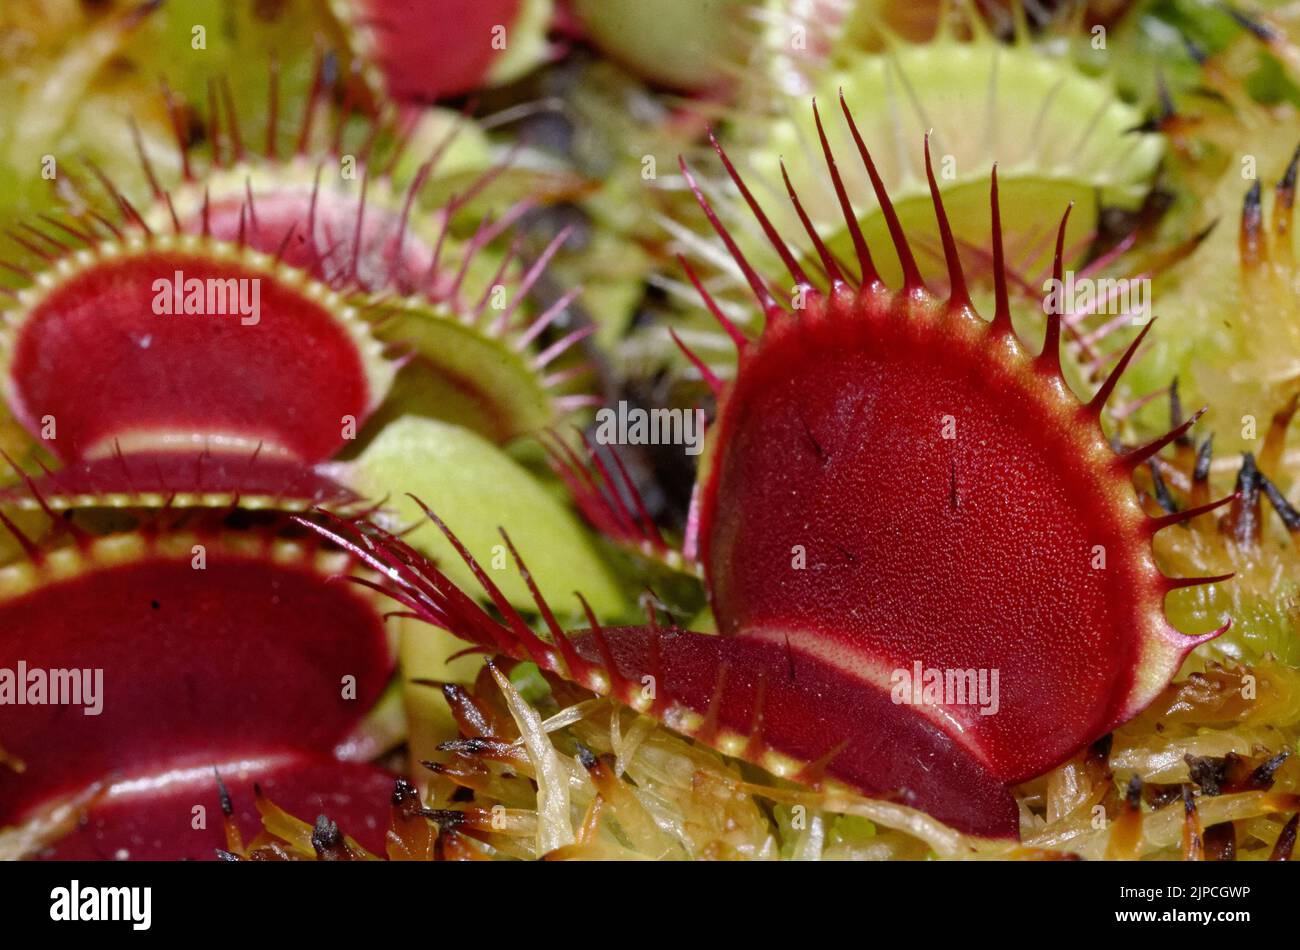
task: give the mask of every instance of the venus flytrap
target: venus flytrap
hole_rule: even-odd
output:
[[[542,594],[533,590],[544,637],[509,606],[492,577],[432,510],[428,510],[506,620],[495,620],[404,541],[373,526],[336,519],[318,530],[382,573],[388,590],[409,612],[480,647],[537,665],[565,680],[617,699],[706,744],[804,784],[902,800],[964,833],[986,838],[1018,838],[1021,815],[1009,787],[1052,768],[1149,705],[1195,647],[1223,631],[1184,636],[1164,616],[1166,593],[1224,578],[1168,578],[1157,569],[1150,544],[1157,532],[1232,501],[1227,499],[1156,518],[1142,512],[1132,486],[1133,471],[1189,429],[1194,418],[1145,446],[1117,455],[1101,431],[1100,412],[1133,353],[1132,347],[1092,400],[1082,403],[1060,379],[1061,313],[1050,313],[1042,351],[1031,353],[1010,324],[996,176],[991,201],[997,305],[991,322],[975,312],[927,150],[925,163],[947,270],[948,297],[932,294],[846,103],[843,114],[886,221],[904,279],[896,289],[885,284],[846,200],[845,226],[853,238],[858,275],[846,271],[790,195],[830,286],[812,280],[719,145],[722,165],[809,304],[797,312],[780,304],[777,279],[755,270],[683,164],[683,173],[758,303],[765,329],[756,341],[741,334],[702,287],[703,301],[739,348],[739,372],[729,384],[703,374],[719,402],[686,547],[699,555],[720,635],[711,636],[663,625],[604,627],[586,602],[587,627],[565,630]],[[918,706],[891,702],[889,672],[907,662],[932,668],[1000,671],[996,715],[936,696]],[[961,406],[953,439],[940,439],[933,421]],[[1063,276],[1065,219],[1053,254],[1056,278]],[[831,189],[843,195],[844,184],[826,144]],[[1100,543],[1108,553],[1106,570],[1093,570],[1091,551]],[[807,569],[794,569],[791,546],[807,547]],[[524,580],[529,569],[511,546]]]

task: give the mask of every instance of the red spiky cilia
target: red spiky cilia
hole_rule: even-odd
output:
[[[412,232],[411,217],[422,187],[452,144],[459,127],[455,125],[418,169],[394,208],[385,200],[367,202],[368,191],[378,190],[392,199],[394,171],[405,154],[415,119],[409,115],[398,122],[362,114],[363,139],[350,150],[345,143],[346,124],[356,118],[350,86],[343,94],[343,106],[327,111],[325,123],[317,118],[330,92],[338,92],[332,57],[318,50],[311,84],[297,129],[289,129],[281,117],[279,66],[270,64],[267,124],[257,138],[243,132],[234,98],[224,76],[211,84],[206,116],[207,168],[199,165],[184,107],[165,85],[163,95],[176,142],[180,179],[172,189],[165,188],[137,133],[136,142],[140,165],[153,205],[140,214],[108,178],[96,170],[97,179],[130,224],[235,241],[305,270],[335,290],[384,291],[408,294],[444,278],[433,247]],[[321,184],[328,163],[340,164],[349,155],[361,183],[355,194]],[[489,173],[440,212],[442,226],[493,179]],[[280,139],[290,131],[293,143],[287,150]],[[445,229],[437,238],[439,251],[446,240]]]
[[[1117,455],[1103,434],[1099,417],[1140,336],[1090,401],[1081,404],[1060,377],[1060,313],[1049,314],[1043,349],[1031,354],[1012,329],[999,220],[995,169],[991,192],[996,309],[990,322],[974,311],[933,172],[930,179],[951,288],[944,300],[927,290],[871,157],[843,100],[843,112],[886,219],[905,278],[891,290],[879,278],[825,137],[825,160],[856,251],[858,275],[831,255],[790,191],[829,287],[823,290],[780,236],[719,146],[721,162],[796,283],[801,305],[781,305],[774,281],[757,273],[682,166],[710,222],[753,289],[767,322],[758,341],[741,336],[699,284],[705,303],[736,340],[741,359],[734,382],[714,385],[719,407],[697,487],[696,545],[721,636],[658,626],[606,629],[588,612],[590,629],[566,633],[540,595],[536,597],[550,640],[535,634],[452,536],[505,622],[495,620],[402,541],[361,522],[335,519],[326,533],[381,572],[407,610],[488,650],[535,661],[544,669],[635,706],[682,732],[787,777],[834,784],[920,808],[964,832],[993,837],[1018,836],[1018,807],[1008,787],[1054,766],[1141,710],[1174,675],[1191,649],[1220,632],[1187,637],[1168,624],[1162,605],[1168,591],[1222,578],[1167,578],[1156,567],[1150,543],[1155,532],[1224,504],[1228,499],[1155,519],[1142,511],[1131,479],[1132,471],[1189,428],[1195,417],[1147,446]],[[997,674],[1000,694],[992,715],[959,694],[898,689],[918,666],[923,671]],[[1064,222],[1056,245],[1055,272],[1061,278]]]

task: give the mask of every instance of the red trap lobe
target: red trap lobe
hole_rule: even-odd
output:
[[[875,789],[880,797],[926,810],[940,820],[975,834],[1010,837],[1018,825],[1018,807],[1006,788],[942,730],[920,716],[899,716],[888,695],[864,686],[856,678],[822,662],[811,661],[784,642],[715,636],[649,627],[606,629],[599,634],[574,634],[572,644],[578,660],[569,670],[588,664],[589,683],[598,669],[610,675],[612,696],[646,710],[647,682],[660,699],[650,701],[647,709],[670,726],[788,777],[814,783],[830,777],[849,787]]]
[[[77,826],[33,855],[41,860],[212,860],[230,848],[223,815],[221,789],[224,784],[232,812],[231,817],[245,846],[252,843],[264,830],[255,802],[258,788],[266,800],[291,815],[310,822],[322,815],[371,853],[383,853],[395,775],[374,766],[300,754],[283,754],[262,758],[162,771],[153,775],[110,785],[88,805]]]
[[[1072,403],[1041,398],[1052,391],[1026,355],[1001,361],[983,325],[938,307],[910,306],[891,311],[888,297],[831,300],[823,313],[807,313],[785,333],[773,331],[743,367],[716,432],[720,448],[704,496],[701,534],[716,616],[723,634],[786,641],[798,655],[816,658],[888,695],[892,684],[905,683],[922,709],[1006,782],[1032,777],[1073,752],[1081,735],[1102,735],[1122,716],[1142,664],[1145,636],[1161,637],[1163,581],[1145,544],[1144,518],[1122,473],[1097,472],[1095,457],[1115,467],[1098,426],[1088,426]],[[917,663],[948,678],[971,671],[996,687],[999,695],[921,706],[921,683],[910,683]]]
[[[16,822],[32,810],[104,778],[149,776],[173,769],[296,749],[326,754],[345,739],[383,691],[394,664],[385,623],[374,599],[359,586],[331,582],[332,573],[346,568],[346,557],[311,554],[300,546],[249,536],[164,535],[154,538],[133,534],[109,536],[81,546],[49,550],[37,561],[0,570],[0,670],[8,671],[27,702],[7,702],[0,740],[9,756],[23,763],[22,771],[0,768],[0,825]]]
[[[506,49],[525,0],[426,0],[418,3],[411,0],[338,0],[335,5],[344,21],[353,24],[353,45],[380,71],[386,93],[400,102],[425,102],[482,88],[495,61]]]
[[[30,304],[12,315],[4,387],[15,416],[65,461],[109,455],[117,445],[124,452],[224,448],[311,461],[326,459],[343,444],[350,419],[358,426],[384,394],[391,371],[378,360],[378,344],[370,339],[354,314],[298,272],[227,245],[190,239],[160,239],[110,255],[72,258],[52,286],[24,292]]]

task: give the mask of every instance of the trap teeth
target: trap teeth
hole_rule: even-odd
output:
[[[255,841],[271,839],[295,858],[316,858],[309,821],[320,814],[370,854],[383,854],[396,775],[382,768],[301,753],[286,752],[229,761],[177,761],[154,773],[130,776],[110,782],[88,802],[69,808],[78,816],[70,829],[56,829],[27,856],[44,860],[215,860],[223,856],[246,857]]]
[[[340,512],[361,508],[362,500],[356,493],[331,479],[320,466],[310,466],[255,449],[250,452],[214,452],[208,446],[200,451],[115,452],[112,456],[79,461],[34,477],[25,472],[18,483],[0,490],[0,505],[30,511],[60,511],[95,508],[125,508],[158,509],[215,508],[252,510],[301,511],[319,508]]]

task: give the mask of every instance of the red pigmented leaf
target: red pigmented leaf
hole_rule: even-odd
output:
[[[378,348],[353,313],[302,274],[231,245],[162,238],[81,258],[46,289],[24,291],[6,330],[4,392],[15,417],[64,461],[110,454],[116,444],[124,451],[196,451],[207,446],[276,454],[311,462],[326,459],[346,442],[347,425],[358,426],[385,395],[393,369],[377,358]],[[192,289],[198,312],[186,312]]]
[[[362,59],[374,65],[380,72],[386,94],[400,101],[422,103],[482,88],[495,61],[503,53],[505,37],[516,43],[512,32],[524,0],[432,0],[419,4],[390,0],[347,0],[336,5],[349,27],[349,38]],[[493,33],[503,28],[507,33]]]
[[[0,570],[0,670],[13,672],[9,688],[25,690],[26,706],[7,696],[2,734],[6,751],[24,764],[21,772],[0,768],[0,824],[7,824],[63,795],[110,775],[145,776],[180,767],[292,749],[328,753],[348,735],[379,696],[391,676],[394,661],[379,604],[359,586],[331,581],[348,560],[338,555],[316,556],[300,546],[249,536],[168,535],[116,535],[44,553],[38,562]],[[38,704],[33,690],[38,680],[46,684]]]
[[[231,830],[237,829],[238,841],[246,847],[265,835],[254,789],[277,808],[309,821],[321,815],[371,853],[382,853],[396,776],[382,768],[298,753],[285,753],[249,759],[162,770],[155,775],[109,785],[86,809],[75,829],[32,855],[43,860],[213,860],[232,850]]]

